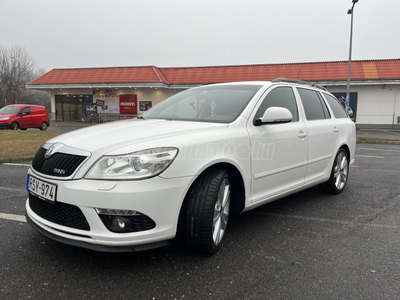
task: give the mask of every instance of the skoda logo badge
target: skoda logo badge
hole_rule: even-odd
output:
[[[49,148],[48,148],[44,156],[46,159],[50,157],[52,153],[54,147],[52,146]]]

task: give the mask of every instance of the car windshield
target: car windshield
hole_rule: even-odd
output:
[[[221,85],[217,86],[205,86],[181,92],[163,101],[142,115],[141,117],[147,119],[158,119],[181,120],[208,122],[229,123],[235,120],[240,114],[254,95],[261,87],[261,85]]]
[[[20,110],[22,108],[19,106],[6,106],[0,109],[0,115],[9,115],[14,114]]]

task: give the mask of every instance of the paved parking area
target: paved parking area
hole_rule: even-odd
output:
[[[363,144],[358,146],[355,165],[351,168],[349,185],[340,196],[326,195],[317,188],[312,188],[232,218],[223,248],[219,253],[211,257],[190,252],[176,245],[145,252],[120,254],[101,253],[60,244],[38,234],[23,220],[24,205],[27,194],[25,187],[27,164],[0,165],[0,227],[2,240],[0,246],[0,298],[5,299],[194,299],[400,299],[400,147],[395,145],[373,145]]]

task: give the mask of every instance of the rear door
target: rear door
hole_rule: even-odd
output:
[[[305,180],[306,183],[317,180],[325,176],[327,172],[330,172],[332,158],[336,153],[338,141],[338,135],[339,129],[336,120],[332,118],[325,102],[321,95],[318,91],[306,88],[297,87],[296,89],[302,102],[306,118],[305,123],[307,127],[308,135],[308,141],[309,145],[308,150],[308,165]]]

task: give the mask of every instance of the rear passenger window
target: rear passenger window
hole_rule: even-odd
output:
[[[301,98],[305,112],[307,120],[312,120],[329,119],[330,117],[329,113],[326,106],[325,102],[321,100],[318,92],[311,90],[307,89],[297,88]]]
[[[298,122],[298,111],[295,97],[293,91],[291,87],[277,87],[271,91],[267,94],[257,112],[255,117],[256,119],[261,118],[266,110],[271,107],[280,107],[287,108],[291,112],[293,117],[292,122]]]
[[[323,93],[325,94],[323,94],[329,104],[332,110],[335,117],[338,118],[346,118],[348,117],[343,107],[336,98],[328,94]]]

